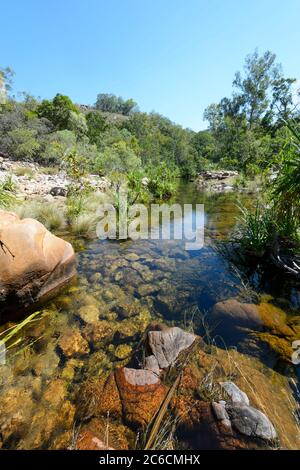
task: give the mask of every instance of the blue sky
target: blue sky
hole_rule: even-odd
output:
[[[1,27],[0,32],[0,67],[10,66],[16,71],[14,91],[27,91],[36,96],[51,98],[58,92],[69,95],[75,102],[94,103],[98,92],[112,93],[136,100],[143,111],[157,111],[184,126],[197,130],[204,128],[203,111],[208,104],[219,101],[222,97],[230,95],[233,76],[236,70],[241,69],[245,56],[257,47],[262,51],[269,49],[276,53],[286,75],[300,79],[300,30],[299,26],[300,10],[300,0],[87,0],[0,0]]]

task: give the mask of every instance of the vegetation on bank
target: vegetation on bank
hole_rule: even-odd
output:
[[[74,104],[68,96],[58,94],[51,100],[39,100],[24,93],[18,101],[11,94],[13,72],[9,68],[0,70],[7,97],[0,105],[0,154],[15,159],[34,161],[57,169],[62,167],[75,182],[69,189],[65,218],[67,225],[71,226],[75,219],[79,232],[88,218],[83,208],[83,201],[91,190],[87,185],[82,186],[82,180],[87,173],[109,176],[112,182],[111,193],[115,200],[122,180],[127,180],[130,202],[169,198],[176,190],[176,178],[181,177],[191,178],[203,170],[217,168],[238,170],[239,175],[234,184],[235,188],[247,187],[249,178],[258,178],[265,182],[264,199],[258,202],[254,211],[243,209],[238,235],[239,242],[250,252],[263,253],[272,244],[283,241],[293,248],[299,246],[299,176],[300,114],[295,104],[294,88],[295,79],[284,76],[274,54],[268,51],[261,55],[256,52],[246,57],[243,73],[237,72],[234,77],[232,96],[223,98],[219,103],[208,106],[203,115],[209,124],[208,130],[197,132],[183,128],[157,113],[142,113],[132,99],[126,100],[111,94],[99,93],[94,106]],[[6,181],[0,185],[0,205],[5,208],[11,205],[13,194],[12,182]],[[60,217],[53,214],[50,226],[60,226]],[[78,216],[83,220],[78,225]]]
[[[183,128],[157,113],[142,113],[132,99],[126,100],[111,94],[99,93],[94,106],[74,104],[69,97],[58,94],[51,100],[39,100],[25,93],[19,101],[9,95],[11,89],[12,73],[11,69],[0,69],[9,98],[0,105],[0,152],[16,159],[32,160],[47,165],[61,165],[64,156],[71,151],[83,158],[89,171],[93,173],[126,172],[156,168],[162,164],[176,168],[181,176],[192,177],[204,169],[216,167],[237,170],[251,177],[278,164],[277,157],[286,144],[288,136],[283,121],[293,119],[299,122],[299,112],[294,108],[293,91],[294,79],[284,76],[274,54],[268,51],[260,56],[257,51],[246,57],[243,73],[237,72],[234,78],[232,98],[225,97],[219,103],[208,106],[203,115],[209,124],[208,130],[197,132]]]

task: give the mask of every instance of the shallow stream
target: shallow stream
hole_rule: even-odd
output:
[[[0,446],[5,449],[60,448],[72,445],[74,425],[75,398],[83,382],[89,377],[106,374],[116,365],[125,364],[148,324],[157,320],[184,327],[192,322],[197,333],[203,333],[203,318],[209,318],[210,310],[216,302],[248,293],[253,289],[278,303],[290,318],[299,316],[300,302],[299,285],[289,279],[284,279],[272,269],[267,270],[261,266],[249,266],[239,271],[232,266],[216,247],[216,242],[226,240],[235,225],[239,210],[237,202],[251,203],[255,196],[228,193],[212,194],[198,192],[192,183],[182,185],[174,202],[205,204],[205,245],[201,250],[185,251],[185,241],[179,240],[162,241],[158,240],[125,241],[127,242],[72,239],[77,254],[78,276],[64,291],[38,308],[45,313],[27,325],[23,332],[19,342],[8,351],[6,365],[0,366]],[[286,372],[274,358],[274,353],[251,346],[249,342],[236,343],[233,335],[230,342],[244,355],[259,361],[268,375],[274,370],[286,376]],[[69,329],[78,330],[89,342],[89,352],[65,359],[58,346],[59,338]],[[103,328],[96,336],[88,326],[100,321]],[[9,322],[0,329],[13,325]]]

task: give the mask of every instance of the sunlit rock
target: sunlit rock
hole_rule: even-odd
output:
[[[74,251],[70,244],[52,234],[40,223],[33,219],[26,219],[20,220],[17,214],[0,210],[0,264],[1,268],[0,277],[0,307],[2,311],[8,310],[17,305],[27,306],[35,302],[73,277],[76,272]]]

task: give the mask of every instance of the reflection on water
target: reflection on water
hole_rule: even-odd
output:
[[[45,314],[41,319],[29,324],[23,332],[20,344],[11,349],[7,366],[1,366],[0,429],[0,445],[4,448],[62,448],[71,444],[75,409],[74,402],[76,394],[86,378],[109,373],[116,364],[125,364],[144,330],[152,320],[161,320],[184,326],[192,320],[200,332],[201,316],[209,314],[209,310],[216,302],[236,296],[242,287],[240,275],[233,271],[228,263],[215,248],[214,241],[225,240],[235,224],[238,213],[237,196],[233,194],[206,194],[197,192],[193,184],[183,186],[174,202],[205,204],[205,246],[199,251],[185,251],[184,240],[149,240],[119,242],[94,240],[88,243],[76,240],[74,245],[78,247],[78,276],[74,283],[43,307]],[[278,281],[274,273],[261,271],[257,266],[255,271],[247,273],[256,288],[281,297],[288,307],[298,308],[300,303],[298,286]],[[238,196],[246,202],[250,197]],[[76,335],[65,338],[67,332]]]

